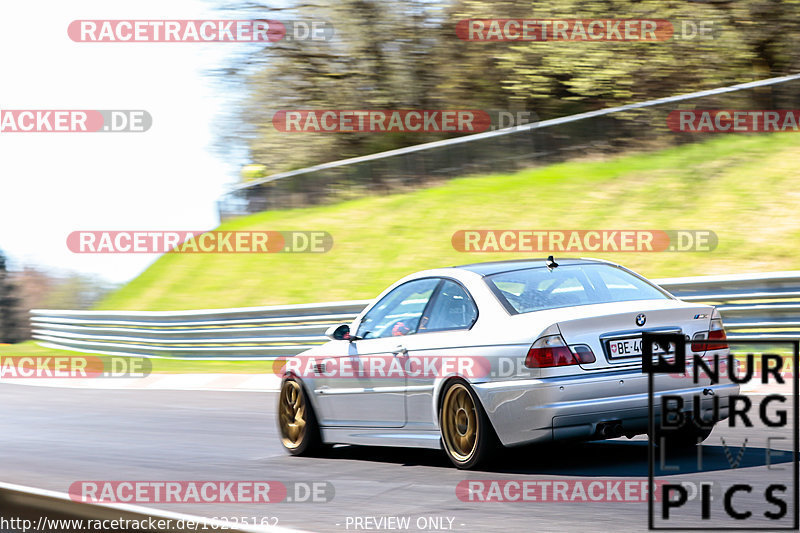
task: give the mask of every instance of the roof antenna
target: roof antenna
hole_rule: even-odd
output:
[[[549,255],[545,263],[549,271],[551,271],[555,268],[559,266],[555,261],[553,255]]]

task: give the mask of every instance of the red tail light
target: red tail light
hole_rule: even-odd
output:
[[[727,349],[729,345],[723,341],[727,339],[721,316],[715,308],[712,314],[709,331],[695,334],[692,344],[692,351],[697,352],[717,350]],[[704,340],[707,342],[698,342],[698,340]]]
[[[525,366],[531,368],[542,368],[573,365],[584,363],[591,363],[595,361],[595,356],[589,347],[585,345],[581,345],[574,347],[574,351],[568,346],[560,335],[549,335],[536,340],[529,350],[525,362]]]
[[[713,341],[725,341],[727,337],[724,329],[721,328],[717,330],[710,330],[708,337],[709,342],[706,346],[706,350],[719,350],[726,349],[729,347],[727,343],[723,342],[710,342]]]

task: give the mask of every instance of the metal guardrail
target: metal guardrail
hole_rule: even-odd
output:
[[[747,274],[660,279],[654,281],[682,300],[714,304],[721,313],[729,338],[742,340],[766,338],[777,339],[800,339],[800,271],[784,271],[759,274]]]
[[[31,311],[33,337],[43,346],[91,353],[196,359],[271,359],[278,356],[292,356],[325,341],[324,332],[331,325],[351,321],[371,300],[358,300],[312,304],[192,311],[164,311],[160,312],[36,310]],[[722,314],[730,339],[800,338],[800,271],[757,274],[672,278],[654,281],[682,300],[716,304]]]
[[[31,310],[32,338],[49,347],[115,355],[135,355],[157,357],[224,359],[269,359],[279,356],[294,355],[325,341],[324,332],[330,325],[352,321],[369,300],[297,305],[190,311],[137,312],[131,311],[73,311]]]
[[[282,527],[240,524],[127,504],[98,504],[73,501],[68,494],[47,490],[0,482],[0,533],[19,533],[33,531],[121,531],[186,532],[211,531],[261,533],[286,533],[299,531]],[[105,522],[109,526],[101,528],[88,527],[88,520]]]

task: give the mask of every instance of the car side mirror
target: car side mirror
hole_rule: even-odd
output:
[[[336,340],[351,340],[350,329],[349,325],[345,324],[335,325],[328,328],[325,334],[329,339]]]

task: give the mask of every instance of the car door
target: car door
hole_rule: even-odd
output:
[[[330,427],[402,427],[406,422],[405,388],[406,382],[404,368],[406,357],[405,339],[414,335],[430,299],[441,280],[437,278],[424,278],[403,283],[381,298],[361,319],[355,332],[356,340],[347,344],[346,351],[330,358],[329,365],[342,372],[330,372],[315,379],[314,389],[322,425]]]
[[[436,414],[432,410],[433,388],[436,378],[458,368],[465,369],[464,363],[474,363],[485,357],[485,347],[475,346],[468,333],[478,318],[478,310],[473,298],[465,287],[452,279],[443,279],[426,309],[416,335],[406,339],[409,361],[406,383],[406,395],[407,427],[420,430],[431,430],[436,428]],[[424,366],[430,362],[435,368]]]

